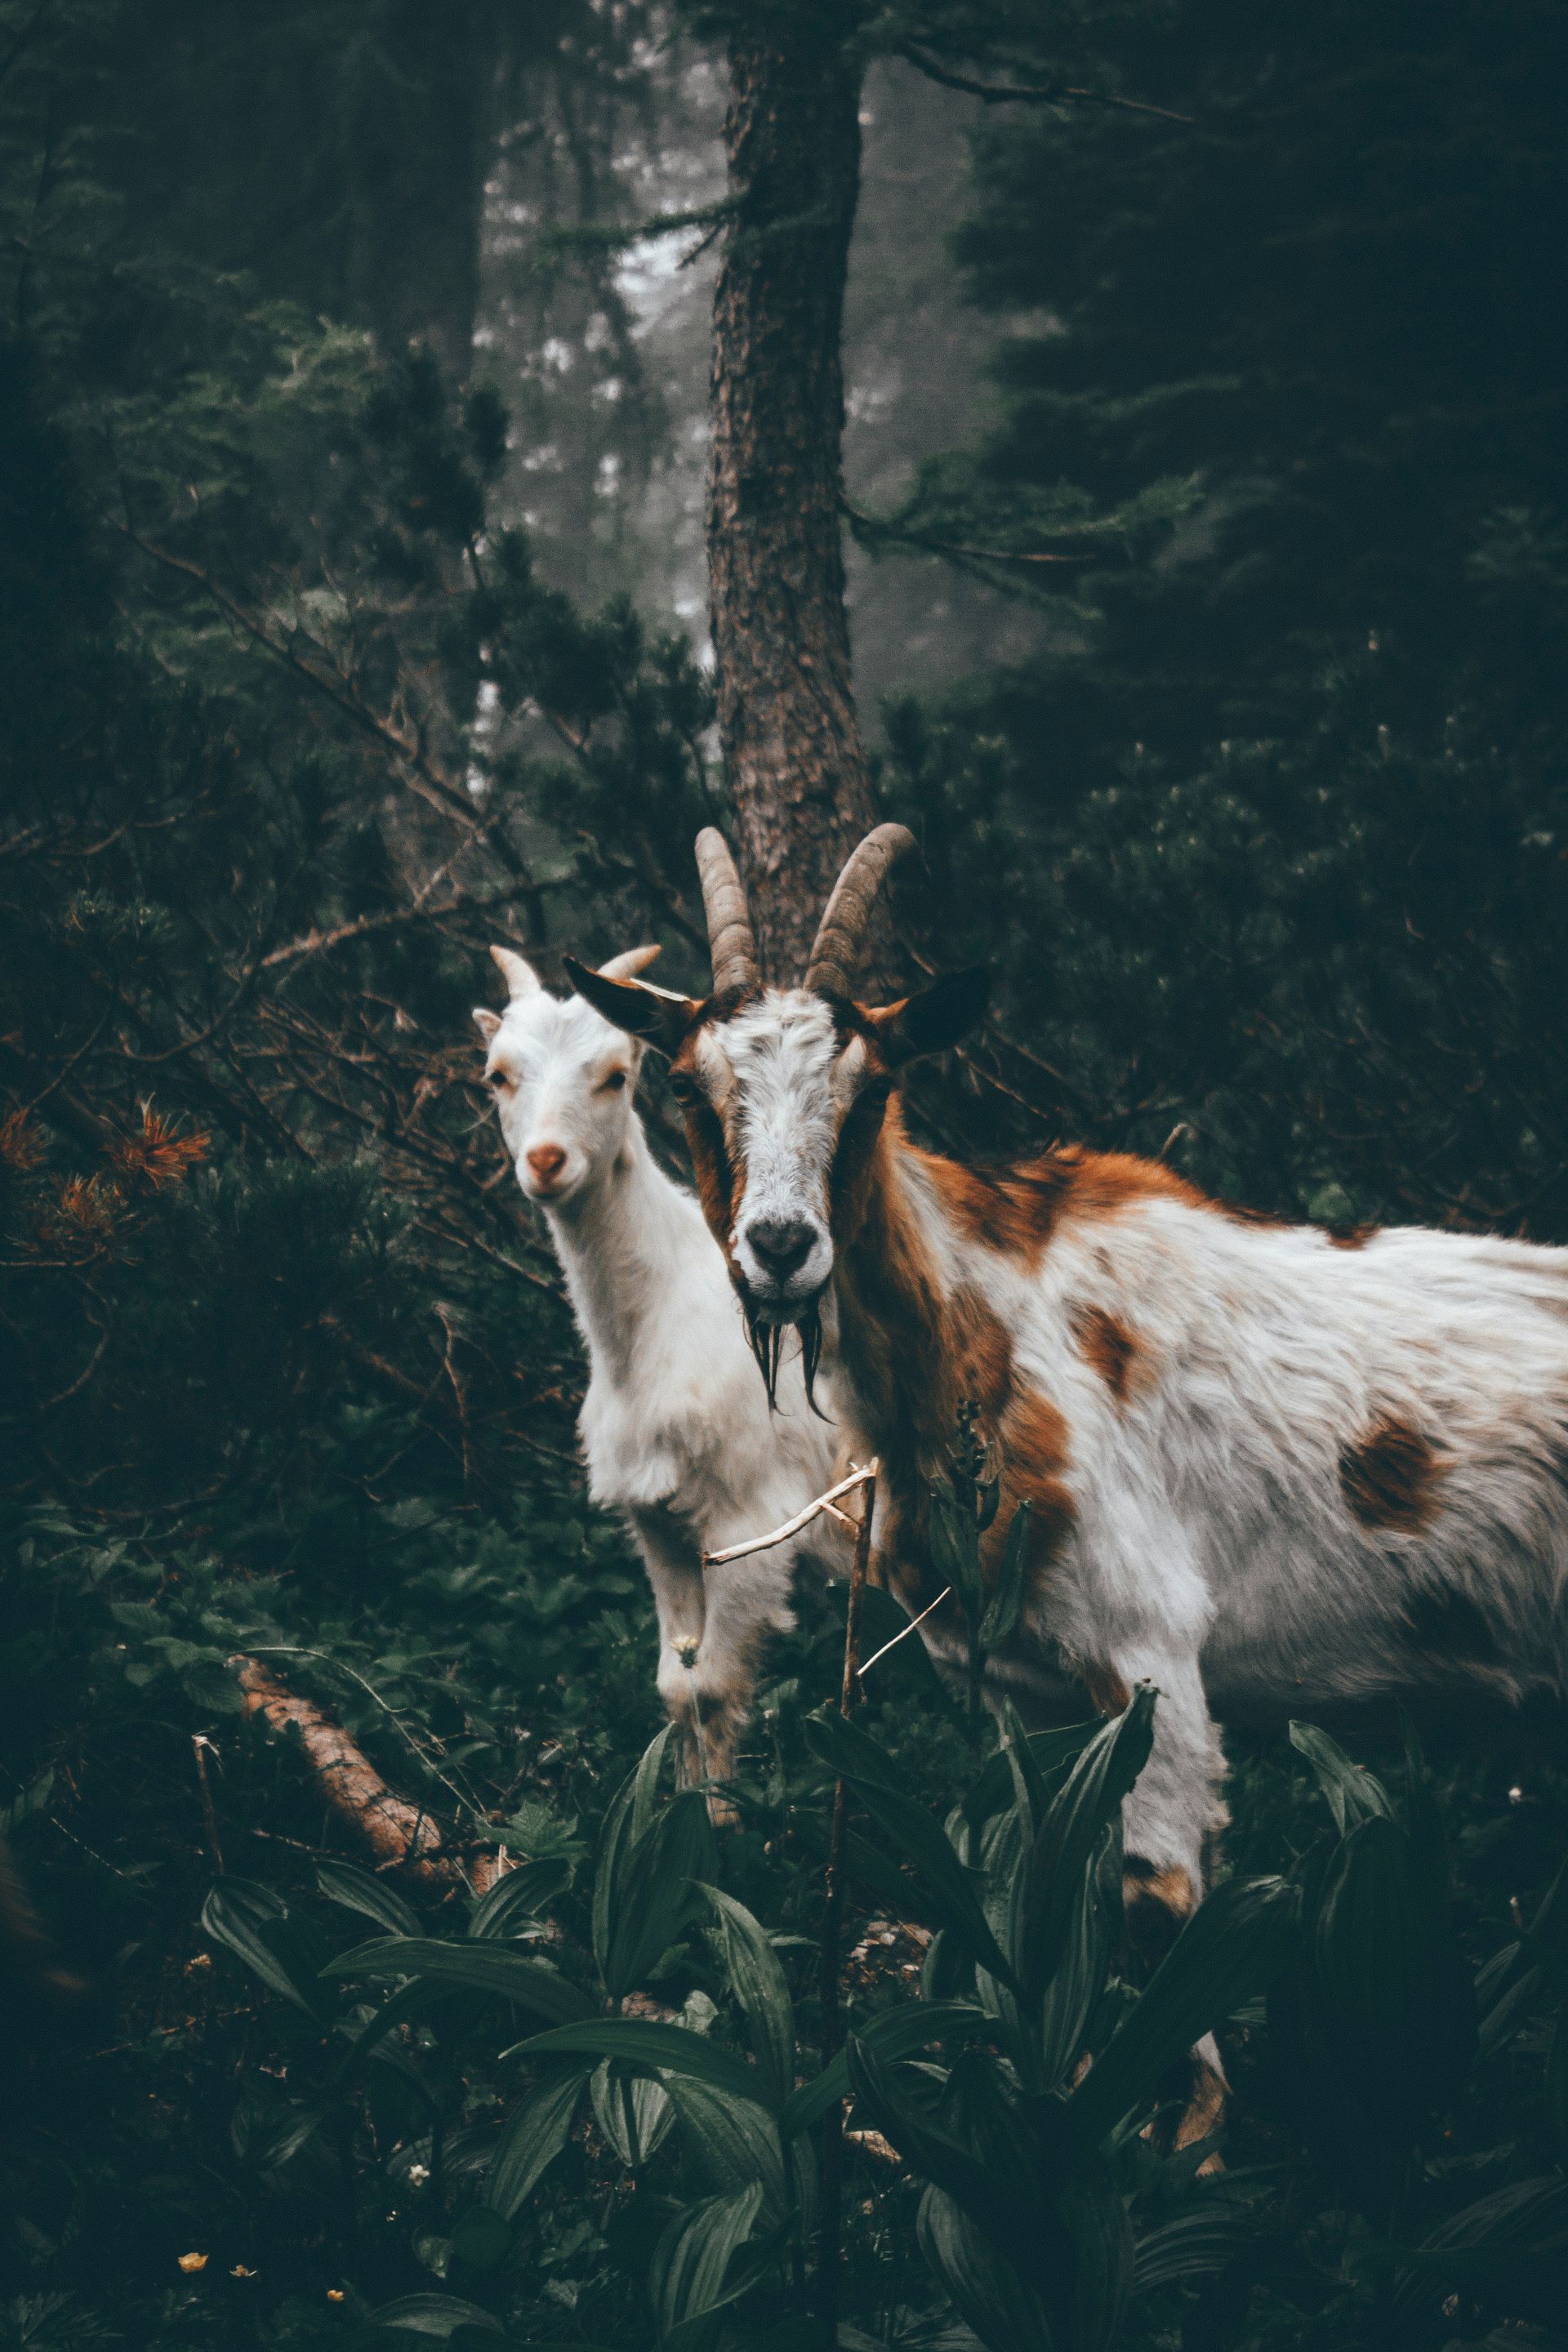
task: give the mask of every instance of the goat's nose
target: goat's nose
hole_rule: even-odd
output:
[[[747,1239],[757,1256],[774,1278],[784,1279],[795,1271],[807,1256],[815,1238],[814,1228],[802,1219],[763,1216],[752,1222],[747,1229]]]
[[[530,1149],[525,1155],[527,1165],[537,1181],[544,1187],[552,1183],[565,1163],[566,1154],[563,1148],[554,1143],[548,1143]]]

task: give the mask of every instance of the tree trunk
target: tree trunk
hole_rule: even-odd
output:
[[[749,887],[764,975],[787,983],[801,977],[821,908],[847,852],[876,819],[852,691],[840,534],[841,315],[859,170],[859,67],[844,42],[849,6],[828,26],[736,34],[730,47],[731,96],[725,131],[732,219],[714,305],[708,539],[720,728],[742,875]]]

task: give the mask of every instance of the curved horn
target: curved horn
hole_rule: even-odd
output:
[[[598,968],[599,976],[616,981],[625,981],[635,977],[655,961],[661,951],[660,945],[656,943],[626,950],[613,957]]]
[[[516,951],[501,945],[493,945],[489,950],[492,960],[505,977],[510,999],[514,1000],[537,992],[541,984],[531,966]]]
[[[855,849],[843,867],[822,917],[814,943],[805,980],[805,987],[825,994],[849,997],[859,961],[866,929],[876,897],[892,864],[916,846],[912,834],[902,824],[888,823],[877,826]]]
[[[744,893],[729,846],[716,828],[706,827],[698,835],[695,849],[710,937],[713,992],[717,994],[738,989],[755,989],[761,982],[755,940]]]

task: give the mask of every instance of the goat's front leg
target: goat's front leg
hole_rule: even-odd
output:
[[[679,1515],[667,1509],[639,1509],[634,1517],[655,1600],[661,1635],[657,1685],[668,1714],[679,1727],[679,1778],[684,1787],[709,1783],[709,1814],[718,1826],[732,1825],[738,1817],[734,1806],[712,1786],[733,1779],[739,1742],[751,1708],[761,1655],[769,1635],[790,1629],[791,1548],[703,1571],[699,1548]]]
[[[1162,1958],[1202,1897],[1206,1860],[1228,1817],[1221,1795],[1224,1756],[1204,1692],[1196,1659],[1154,1645],[1122,1646],[1088,1678],[1096,1703],[1107,1713],[1121,1711],[1137,1683],[1151,1682],[1158,1689],[1151,1755],[1123,1807],[1124,1902],[1130,1940],[1139,1959],[1151,1969]],[[1223,2122],[1228,2088],[1213,2033],[1194,2046],[1192,2091],[1177,2126],[1173,2144],[1179,2150],[1210,2136]],[[1212,2153],[1200,2169],[1219,2169],[1218,2157]]]

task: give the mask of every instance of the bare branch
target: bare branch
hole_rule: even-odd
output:
[[[1142,101],[1128,99],[1094,87],[1071,85],[1060,80],[1038,85],[990,83],[951,69],[914,41],[897,46],[896,53],[927,78],[945,88],[980,99],[984,104],[1013,103],[1056,106],[1080,105],[1136,113],[1188,125],[1194,118]]]

